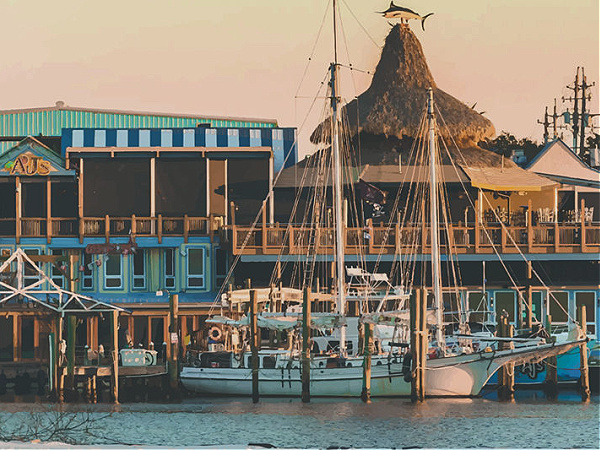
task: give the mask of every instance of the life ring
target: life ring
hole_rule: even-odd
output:
[[[214,326],[209,329],[209,333],[208,334],[210,339],[215,340],[213,341],[218,341],[220,340],[222,336],[222,332],[221,329],[215,326]]]

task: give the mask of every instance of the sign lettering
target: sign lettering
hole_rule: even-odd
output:
[[[8,161],[1,170],[7,172],[11,175],[24,175],[28,176],[39,175],[44,176],[49,175],[51,171],[56,171],[56,169],[52,167],[51,163],[41,157],[37,156],[30,152],[27,152],[20,155],[13,161]]]

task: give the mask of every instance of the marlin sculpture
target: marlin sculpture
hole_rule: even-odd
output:
[[[424,16],[421,16],[417,13],[407,8],[402,7],[395,5],[392,0],[389,8],[385,11],[379,12],[386,18],[401,19],[402,23],[408,23],[408,20],[415,19],[421,19],[422,28],[424,31],[424,23],[426,19],[434,13],[430,13]]]

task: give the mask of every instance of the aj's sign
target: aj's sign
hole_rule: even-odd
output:
[[[1,170],[7,172],[11,175],[25,175],[29,176],[38,175],[45,176],[56,170],[51,164],[50,162],[30,152],[26,152],[18,156],[12,161],[8,161]]]

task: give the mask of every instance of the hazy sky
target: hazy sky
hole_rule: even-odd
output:
[[[210,1],[105,0],[101,2],[74,0],[0,0],[2,67],[0,74],[0,109],[49,106],[62,99],[70,106],[276,119],[281,126],[301,126],[314,96],[332,58],[330,11],[313,55],[312,52],[329,0],[244,0]],[[520,137],[542,138],[542,127],[536,123],[553,100],[569,93],[565,86],[573,81],[577,65],[585,67],[589,82],[599,82],[599,0],[399,0],[395,3],[422,13],[436,13],[427,20],[425,33],[415,20],[410,24],[423,46],[431,71],[440,88],[484,112],[499,131],[506,130]],[[340,61],[363,71],[373,71],[390,26],[377,12],[389,6],[388,0],[339,0],[345,38],[340,38]],[[356,71],[344,74],[343,94],[348,100],[368,88],[370,75]],[[307,153],[306,137],[312,130],[318,116],[310,116],[301,132],[301,153]],[[598,112],[598,86],[593,88],[592,112]],[[313,58],[303,79],[310,54]]]

